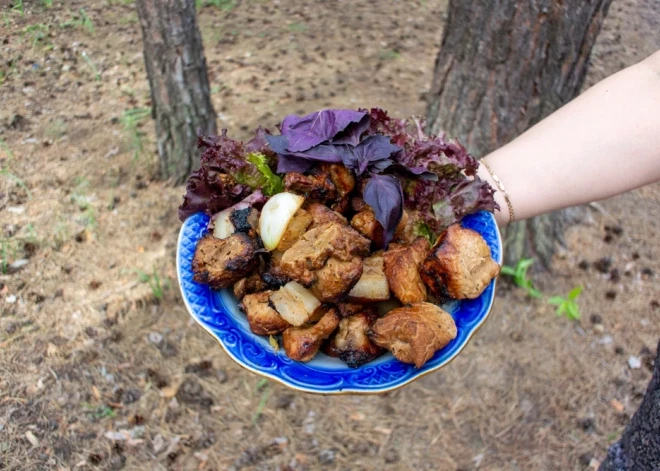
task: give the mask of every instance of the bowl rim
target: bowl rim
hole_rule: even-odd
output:
[[[492,297],[489,303],[485,314],[478,324],[474,326],[468,337],[454,354],[441,363],[428,370],[412,376],[398,384],[383,387],[379,389],[362,390],[349,388],[338,390],[323,391],[292,384],[273,374],[261,371],[245,364],[228,349],[210,328],[198,319],[189,303],[181,281],[180,250],[186,222],[184,221],[180,227],[177,239],[176,264],[177,280],[184,304],[191,318],[209,335],[217,342],[225,353],[238,365],[244,369],[263,378],[272,380],[290,389],[300,392],[323,396],[346,395],[377,395],[397,390],[445,367],[460,355],[490,316],[496,296],[496,289],[498,277],[494,277],[493,284]],[[500,248],[496,262],[501,266],[503,257],[501,232],[492,212],[482,211],[489,216],[496,229],[497,242]]]

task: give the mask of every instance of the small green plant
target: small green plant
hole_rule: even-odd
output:
[[[154,265],[151,275],[139,270],[136,270],[138,275],[138,281],[143,283],[147,283],[151,289],[152,293],[156,299],[161,300],[163,299],[165,289],[169,287],[169,283],[165,280],[161,280]]]
[[[96,82],[97,81],[101,81],[101,75],[98,70],[96,66],[89,56],[86,52],[87,51],[82,51],[81,55],[94,74]]]
[[[382,60],[393,60],[398,59],[401,55],[398,51],[391,49],[387,49],[385,50],[381,50],[379,54],[379,58]]]
[[[262,377],[258,382],[255,389],[256,393],[261,391],[261,397],[254,414],[252,420],[253,426],[257,422],[263,412],[269,397],[271,393],[268,380]]]
[[[304,32],[308,29],[307,28],[304,24],[298,23],[293,23],[289,25],[288,26],[288,30],[295,33],[296,32],[300,33]]]
[[[23,0],[14,0],[14,2],[13,6],[11,10],[15,12],[20,14],[22,17],[24,14],[24,7]]]
[[[44,7],[48,8],[52,8],[53,4],[53,0],[42,0]]]
[[[79,13],[81,17],[80,22],[81,26],[88,30],[88,32],[92,33],[96,32],[92,21],[86,13],[84,9],[82,7],[79,11]]]
[[[49,138],[54,140],[62,137],[67,134],[67,125],[63,120],[58,118],[53,121],[46,129],[44,134]]]
[[[220,9],[224,11],[228,11],[234,8],[235,4],[235,0],[196,0],[195,5],[196,3],[196,9],[199,10],[206,6],[213,6]]]
[[[16,256],[17,250],[17,242],[15,239],[7,238],[0,238],[0,269],[3,275],[8,273],[10,260]]]
[[[48,37],[50,26],[40,23],[28,26],[23,29],[23,34],[30,36],[32,47],[36,47],[37,44],[40,43],[44,44],[47,48],[52,48],[52,45],[48,39]]]
[[[528,278],[527,272],[534,262],[534,259],[520,259],[514,268],[506,265],[501,267],[501,274],[512,277],[515,284],[520,287],[526,290],[527,294],[531,297],[536,298],[542,298],[542,293],[533,286],[532,280]]]
[[[124,112],[120,120],[124,127],[124,131],[129,135],[131,148],[134,154],[134,159],[137,160],[139,156],[143,151],[143,144],[144,132],[139,127],[140,123],[150,116],[151,112],[151,108],[133,108]]]
[[[571,290],[566,297],[554,296],[548,299],[548,303],[556,307],[556,313],[558,317],[564,315],[571,320],[579,320],[581,317],[579,306],[576,301],[576,300],[583,291],[582,285]]]
[[[0,176],[3,176],[12,181],[26,192],[28,199],[31,199],[32,195],[30,191],[22,179],[21,179],[16,175],[12,173],[4,166],[0,171]]]

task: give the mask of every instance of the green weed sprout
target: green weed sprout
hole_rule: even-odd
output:
[[[512,277],[515,284],[520,287],[526,290],[526,291],[529,296],[537,299],[542,297],[542,293],[533,286],[532,280],[527,277],[527,272],[534,262],[534,259],[522,259],[516,264],[515,268],[508,266],[502,266],[501,273],[504,275]]]
[[[556,307],[556,313],[558,317],[564,315],[571,320],[579,320],[581,317],[579,306],[576,301],[576,300],[583,290],[583,286],[579,286],[571,290],[568,294],[566,298],[559,296],[554,296],[548,299],[548,303]]]
[[[81,54],[83,58],[90,68],[94,74],[96,82],[97,81],[101,81],[101,75],[98,70],[96,66],[89,56],[86,52],[87,51],[83,51]]]
[[[144,133],[139,128],[139,124],[151,115],[151,108],[134,108],[124,112],[120,120],[124,127],[124,131],[128,134],[131,140],[131,146],[134,153],[134,159],[136,160],[143,150],[143,141]]]
[[[153,267],[152,274],[148,274],[137,269],[138,280],[143,283],[147,283],[151,289],[152,293],[157,300],[162,300],[164,296],[164,291],[169,285],[167,280],[163,281],[158,274],[155,267]]]

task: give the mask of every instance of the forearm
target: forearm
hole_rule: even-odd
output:
[[[602,81],[548,117],[508,144],[487,156],[487,162],[504,185],[514,208],[516,219],[523,219],[554,210],[600,200],[660,180],[660,51],[649,58]],[[502,195],[498,190],[495,196],[503,211],[495,214],[500,224],[505,224],[510,216]],[[485,168],[481,166],[479,174],[497,188]]]

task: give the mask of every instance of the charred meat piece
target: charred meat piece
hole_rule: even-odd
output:
[[[305,209],[299,209],[295,214],[289,223],[276,249],[278,251],[283,252],[290,248],[307,230],[312,223],[312,216]]]
[[[320,165],[321,171],[327,173],[331,181],[335,186],[338,196],[342,198],[350,193],[355,188],[356,182],[355,178],[352,172],[342,164],[332,164],[324,163]]]
[[[359,257],[354,257],[348,261],[343,261],[334,257],[330,257],[327,261],[325,265],[314,273],[316,280],[311,287],[312,292],[323,302],[335,302],[344,298],[345,296],[358,281],[363,273],[363,260]]]
[[[453,319],[449,314],[434,304],[423,302],[395,309],[376,321],[368,333],[371,340],[376,344],[391,351],[396,358],[405,363],[413,364],[418,368],[422,367],[439,350],[443,348],[457,336],[457,329]]]
[[[309,287],[317,281],[316,271],[324,267],[329,258],[333,257],[341,261],[350,261],[355,257],[367,256],[369,249],[369,241],[363,237],[352,228],[338,223],[328,223],[309,230],[289,249],[283,254],[280,266],[283,273],[305,286]]]
[[[401,303],[406,304],[425,301],[427,293],[426,288],[419,273],[419,266],[428,254],[430,247],[429,243],[424,237],[419,237],[410,246],[395,244],[390,244],[389,248],[384,254],[384,269],[390,289]]]
[[[308,200],[323,203],[337,199],[338,194],[337,189],[331,179],[329,174],[325,172],[319,172],[313,175],[306,175],[294,172],[290,172],[285,175],[283,181],[284,187],[286,191],[304,196]]]
[[[421,277],[433,294],[441,298],[449,297],[456,299],[476,299],[488,285],[500,272],[500,266],[492,260],[490,250],[487,244],[480,234],[470,229],[463,228],[458,224],[454,224],[441,234],[431,252],[423,262],[420,268]]]
[[[358,313],[364,310],[364,306],[360,304],[356,304],[348,302],[337,303],[337,308],[340,316],[343,318],[349,317]]]
[[[411,244],[419,236],[416,235],[415,226],[419,221],[419,216],[417,211],[412,211],[404,209],[402,216],[402,218],[395,231],[394,238],[395,241],[402,244]]]
[[[361,277],[349,293],[348,299],[353,302],[363,303],[385,301],[390,298],[390,290],[388,280],[385,274],[384,267],[384,258],[381,254],[364,259],[364,265]]]
[[[346,218],[337,212],[324,205],[317,203],[311,203],[306,206],[306,210],[312,217],[312,224],[309,229],[326,224],[330,222],[334,222],[345,225],[347,222]]]
[[[224,239],[219,239],[209,234],[205,235],[198,242],[192,264],[194,275],[193,279],[199,283],[204,283],[217,290],[229,287],[252,272],[258,265],[257,251],[258,247],[256,241],[244,233],[236,233]]]
[[[275,335],[280,333],[287,329],[290,325],[270,304],[270,297],[273,291],[264,291],[257,293],[249,294],[244,297],[240,307],[246,314],[251,331],[257,335]]]
[[[279,314],[289,323],[295,326],[299,326],[309,322],[321,307],[320,301],[316,298],[312,292],[295,281],[291,281],[270,295],[270,301]]]
[[[257,273],[252,273],[252,274],[240,280],[234,284],[233,289],[233,293],[236,298],[240,300],[246,295],[262,291],[268,288],[268,285],[262,280],[261,276]]]
[[[244,232],[252,237],[256,237],[256,228],[258,227],[259,213],[255,208],[247,207],[248,208],[234,210],[230,214],[230,221],[236,232]]]
[[[370,207],[362,211],[355,214],[351,220],[351,226],[364,236],[371,240],[378,247],[382,247],[384,240],[384,230],[381,224],[377,221],[374,212]]]
[[[365,310],[351,317],[345,318],[340,321],[338,330],[324,347],[324,353],[330,356],[338,357],[347,364],[350,368],[356,368],[374,359],[383,353],[384,349],[373,343],[366,333],[373,325],[378,318],[375,312],[371,310]]]
[[[328,311],[317,323],[311,326],[303,327],[290,327],[284,331],[282,338],[285,352],[288,357],[294,360],[304,362],[311,360],[318,351],[323,341],[329,337],[338,326],[340,319],[335,308]]]

